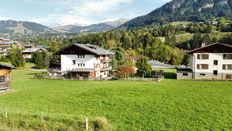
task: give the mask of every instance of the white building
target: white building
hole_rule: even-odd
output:
[[[113,69],[112,68],[110,63],[111,61],[110,56],[115,54],[111,52],[102,48],[93,45],[87,44],[73,44],[69,46],[56,53],[56,55],[60,55],[61,69],[61,70],[65,75],[67,77],[73,79],[98,79],[102,78],[103,79],[108,77],[109,75],[109,71]]]
[[[190,54],[190,68],[189,70],[183,69],[177,69],[177,79],[185,79],[189,78],[194,79],[206,79],[225,80],[232,80],[232,46],[224,44],[216,43],[204,47],[195,49],[187,53]]]

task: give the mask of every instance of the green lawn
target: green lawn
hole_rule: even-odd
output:
[[[29,71],[12,71],[12,90],[8,93],[0,95],[0,110],[8,109],[10,113],[36,113],[40,114],[42,112],[57,116],[70,115],[81,117],[87,116],[92,118],[97,117],[106,117],[111,125],[113,130],[225,130],[232,130],[232,82],[217,82],[195,81],[179,81],[171,79],[167,79],[161,82],[125,81],[73,81],[51,80],[43,80],[33,79],[33,72]],[[169,72],[168,77],[173,76],[173,74]]]

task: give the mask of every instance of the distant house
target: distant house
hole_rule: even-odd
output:
[[[33,44],[27,44],[22,46],[26,49],[35,48],[35,45]]]
[[[83,80],[84,79],[104,79],[108,77],[112,68],[110,63],[111,61],[111,57],[109,57],[115,53],[112,53],[112,52],[94,45],[86,44],[73,44],[57,52],[56,55],[58,55],[62,58],[60,59],[61,63],[61,71],[66,77],[66,78]]]
[[[215,43],[210,45],[199,48],[193,50],[188,52],[190,56],[190,68],[186,69],[177,69],[177,79],[206,79],[225,80],[232,80],[232,46],[224,44],[219,43]]]
[[[0,92],[8,90],[10,87],[10,73],[13,68],[14,70],[14,67],[9,65],[4,64],[0,64]]]
[[[2,38],[0,38],[0,54],[2,54],[6,55],[6,53],[9,52],[7,51],[11,49],[12,45],[16,44],[12,41],[13,40]]]
[[[32,58],[32,54],[36,52],[46,52],[46,49],[42,48],[29,48],[27,49],[26,49],[22,51],[23,55],[24,58],[27,59],[31,59]]]

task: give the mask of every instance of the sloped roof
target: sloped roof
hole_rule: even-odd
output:
[[[75,46],[82,49],[92,53],[96,55],[113,55],[114,53],[110,51],[99,47],[95,45],[87,44],[75,44],[77,43],[73,44],[57,52],[56,54],[62,54],[62,51],[66,50],[73,46]]]
[[[12,65],[3,63],[0,63],[0,68],[7,68],[14,69],[16,68]]]
[[[213,43],[215,44],[211,44],[200,48],[197,48],[186,53],[191,54],[198,52],[201,53],[232,53],[232,46],[230,45],[219,43]]]
[[[39,50],[46,51],[46,49],[42,48],[29,48],[24,50],[21,52],[26,53],[33,53],[38,51]]]
[[[163,63],[157,60],[152,60],[154,61],[149,61],[149,63],[150,63],[152,67],[157,68],[155,67],[169,68],[175,68],[176,66],[168,64]]]

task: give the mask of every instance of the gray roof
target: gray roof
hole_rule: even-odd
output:
[[[39,50],[46,51],[46,49],[42,48],[27,48],[29,49],[25,49],[25,50],[21,52],[26,53],[30,53],[37,52]]]
[[[192,69],[190,68],[177,68],[177,72],[192,72]]]
[[[176,66],[168,64],[166,64],[156,60],[152,60],[154,61],[149,61],[149,62],[153,68],[175,68]]]
[[[114,53],[110,51],[99,47],[94,45],[88,44],[73,44],[83,49],[88,51],[97,55],[114,55]]]

